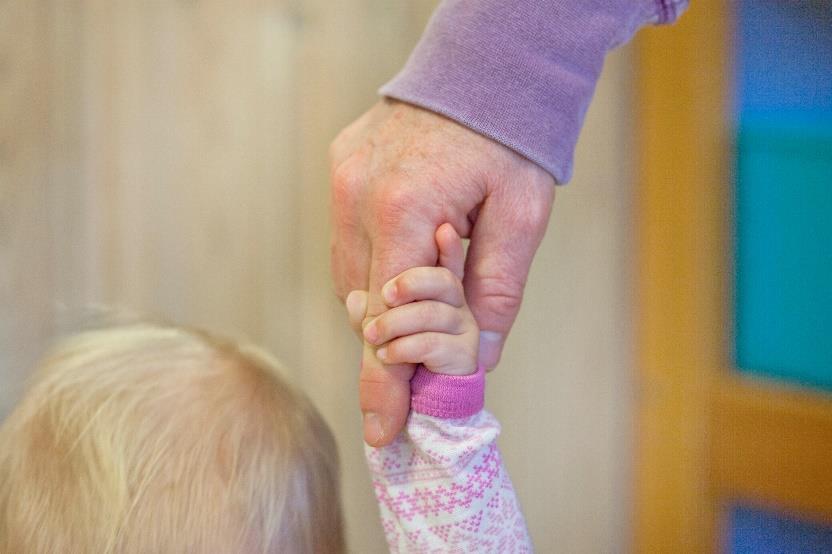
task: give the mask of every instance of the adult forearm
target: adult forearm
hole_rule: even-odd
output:
[[[564,0],[444,0],[435,13],[422,38],[403,70],[379,91],[384,95],[414,104],[445,115],[515,150],[544,168],[561,184],[571,177],[574,147],[607,52],[630,38],[643,24],[672,22],[684,9],[688,0],[604,0],[586,1]]]

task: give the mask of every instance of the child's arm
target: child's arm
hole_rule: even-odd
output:
[[[458,377],[435,374],[420,366],[412,382],[412,409],[406,428],[391,445],[381,448],[365,447],[376,495],[379,502],[383,527],[391,552],[412,553],[432,552],[489,553],[512,553],[532,551],[524,519],[495,441],[501,429],[495,418],[482,408],[483,369],[470,376]],[[428,415],[424,411],[445,416]]]
[[[398,286],[399,300],[393,302],[390,310],[363,328],[363,335],[371,344],[381,345],[379,354],[388,363],[420,363],[412,381],[411,411],[406,428],[392,444],[381,448],[365,447],[386,536],[391,552],[468,552],[499,553],[532,552],[524,520],[496,444],[500,428],[495,418],[483,409],[484,371],[476,366],[478,328],[467,307],[459,280],[462,272],[462,249],[460,239],[448,224],[436,231],[443,268],[418,268],[405,272],[394,280]],[[360,320],[362,314],[351,314],[353,324]]]

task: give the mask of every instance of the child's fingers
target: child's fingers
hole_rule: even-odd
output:
[[[476,346],[468,345],[462,335],[452,335],[444,333],[424,332],[395,339],[377,350],[377,357],[386,364],[415,363],[421,363],[434,372],[451,375],[466,375],[476,372]]]
[[[410,302],[424,300],[434,300],[446,303],[459,308],[464,305],[465,299],[461,281],[451,270],[443,267],[414,267],[403,272],[386,283],[382,289],[382,296],[386,304],[391,307],[399,306]]]
[[[363,339],[362,330],[362,323],[366,315],[368,298],[368,292],[361,290],[354,290],[349,293],[346,298],[345,303],[347,309],[350,326],[359,337]]]
[[[392,308],[376,318],[365,327],[363,333],[364,339],[371,344],[378,345],[382,344],[398,337],[428,331],[458,334],[466,331],[465,313],[461,310],[443,302],[433,301],[419,301]]]
[[[435,239],[438,247],[439,257],[439,266],[447,268],[460,280],[463,278],[465,261],[464,250],[461,237],[450,223],[445,223],[438,228],[435,235]]]

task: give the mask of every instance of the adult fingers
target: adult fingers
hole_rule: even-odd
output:
[[[427,209],[420,210],[417,203],[433,203],[433,198],[407,198],[407,188],[393,186],[377,198],[373,211],[376,215],[372,227],[372,249],[367,316],[368,322],[388,309],[381,295],[381,287],[394,276],[406,269],[417,266],[432,266],[436,263],[437,251],[434,237],[435,225],[423,217]],[[367,443],[373,446],[382,446],[390,443],[405,425],[410,405],[410,380],[415,369],[413,364],[384,364],[376,357],[375,348],[365,341],[359,387],[361,409],[364,414],[364,436]]]
[[[330,242],[330,253],[331,271],[336,294],[343,300],[351,290],[367,290],[369,283],[370,253],[371,244],[360,220],[358,205],[365,182],[362,167],[363,161],[357,153],[354,157],[340,163],[331,171],[331,212],[332,230]]]
[[[330,248],[330,268],[336,295],[343,301],[351,290],[367,290],[369,285],[370,243],[366,238],[360,235],[350,235],[348,231],[341,231],[333,230]]]
[[[376,357],[374,347],[365,342],[359,384],[360,407],[363,414],[363,429],[365,441],[372,446],[383,446],[391,443],[405,425],[410,405],[410,381],[415,369],[412,364],[383,365]]]
[[[443,302],[431,301],[422,301],[409,303],[389,310],[374,319],[363,329],[363,338],[372,344],[379,345],[401,336],[428,331],[441,332],[453,334],[459,334],[464,331],[464,315],[459,309]]]
[[[499,360],[504,343],[519,310],[528,273],[535,253],[545,232],[554,198],[554,188],[551,183],[545,182],[521,183],[501,189],[489,195],[481,206],[473,229],[466,262],[464,282],[466,298],[480,328],[479,362],[489,369],[495,368]]]

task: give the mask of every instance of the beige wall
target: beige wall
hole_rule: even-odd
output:
[[[221,0],[145,2],[9,0],[0,4],[0,416],[18,395],[27,368],[51,337],[97,305],[160,315],[261,341],[285,360],[334,428],[341,448],[351,550],[363,553],[384,551],[362,455],[356,387],[358,351],[329,283],[326,146],[335,133],[373,101],[375,88],[396,70],[415,41],[434,2],[246,0],[233,8]],[[532,272],[525,306],[500,369],[489,378],[489,405],[504,422],[502,445],[539,552],[620,552],[626,532],[630,425],[629,174],[629,57],[624,51],[609,62],[580,145],[575,183],[559,192],[552,225]]]

